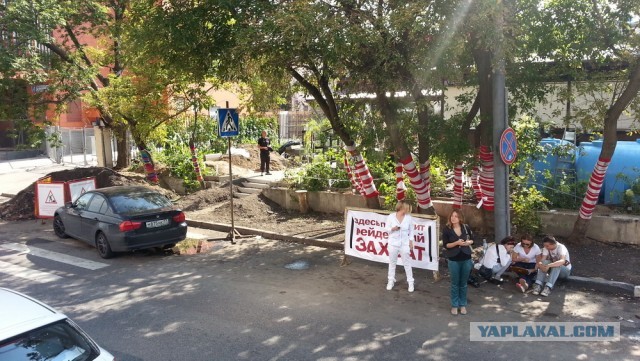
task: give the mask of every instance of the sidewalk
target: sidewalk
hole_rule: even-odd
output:
[[[570,276],[567,281],[559,281],[561,285],[574,288],[579,288],[617,295],[624,295],[637,298],[640,297],[640,285],[634,285],[629,283],[607,280],[599,278],[588,277]],[[263,238],[298,243],[313,246],[321,247],[334,250],[342,250],[344,245],[340,242],[317,238],[295,236],[240,226],[235,226],[235,230],[244,235],[262,236]],[[232,229],[230,224],[226,224],[187,219],[188,224],[195,227],[223,232],[228,232]]]
[[[40,178],[52,172],[68,169],[72,169],[84,166],[85,165],[71,164],[72,159],[76,161],[80,159],[78,155],[72,156],[66,156],[63,164],[58,164],[49,158],[45,156],[34,158],[0,161],[0,196],[7,197],[12,197],[31,184]],[[87,160],[88,166],[95,166],[95,161],[88,157]]]

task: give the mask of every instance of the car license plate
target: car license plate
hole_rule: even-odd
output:
[[[146,222],[146,227],[149,228],[154,228],[164,226],[169,224],[169,219],[161,219],[163,220],[158,220],[154,221]]]

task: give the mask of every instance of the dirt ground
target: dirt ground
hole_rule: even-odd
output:
[[[235,225],[278,232],[284,234],[318,238],[341,242],[344,236],[344,218],[343,214],[300,213],[283,209],[275,203],[260,195],[254,195],[249,197],[234,200],[234,221]],[[597,277],[640,285],[640,247],[592,242],[587,245],[568,245],[573,266],[573,276]],[[230,203],[228,187],[216,187],[199,191],[189,195],[181,197],[165,189],[153,186],[176,201],[176,205],[185,211],[190,219],[230,224]],[[50,173],[55,182],[94,176],[97,180],[98,187],[117,185],[127,185],[146,184],[143,175],[135,173],[117,173],[107,168],[79,168],[72,170]],[[33,219],[34,197],[34,184],[31,184],[10,201],[0,204],[0,219],[9,220]],[[542,236],[535,240],[540,246]],[[490,240],[492,235],[485,235]]]
[[[284,234],[318,238],[341,242],[344,238],[344,216],[340,214],[333,214],[311,213],[305,215],[295,212],[284,210],[276,204],[263,196],[256,195],[240,199],[234,199],[234,224],[242,226],[263,229]],[[595,242],[585,246],[577,245],[568,245],[573,266],[571,275],[589,277],[597,277],[640,285],[640,247],[628,245],[607,244]],[[230,223],[230,205],[227,197],[222,203],[200,208],[189,212],[189,217],[197,220],[224,223]],[[193,194],[194,203],[201,198],[208,198],[213,190],[206,190]],[[182,201],[184,209],[196,209],[196,207],[191,207],[186,199]],[[542,236],[536,238],[536,244],[542,246]],[[486,235],[489,240],[493,235]],[[478,241],[476,247],[482,246]],[[564,239],[558,238],[561,243]]]

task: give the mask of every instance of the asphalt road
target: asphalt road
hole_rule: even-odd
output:
[[[380,360],[513,360],[637,360],[640,356],[639,300],[559,288],[548,298],[520,294],[512,285],[495,286],[486,284],[469,291],[469,315],[449,315],[448,279],[434,283],[430,272],[415,270],[416,292],[408,294],[402,268],[398,269],[398,282],[392,291],[385,291],[386,265],[356,260],[340,268],[341,252],[262,239],[240,240],[237,245],[217,241],[210,253],[191,256],[180,256],[151,253],[124,254],[109,260],[100,259],[94,248],[72,239],[58,240],[52,232],[50,221],[0,223],[0,286],[16,289],[41,300],[66,313],[119,360]],[[469,342],[470,321],[620,322],[622,337],[618,342]],[[293,270],[284,267],[300,260],[309,265],[309,269]],[[193,233],[216,237],[223,234],[191,228]]]

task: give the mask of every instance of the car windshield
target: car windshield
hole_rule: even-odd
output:
[[[159,193],[151,192],[145,193],[135,193],[115,195],[110,197],[110,198],[115,209],[115,213],[122,214],[138,213],[153,210],[157,210],[163,208],[172,206],[171,202],[166,197]]]
[[[7,340],[0,341],[0,361],[14,361],[18,360],[39,361],[87,361],[94,360],[99,354],[99,352],[88,339],[73,326],[65,320],[64,320],[27,332]]]

